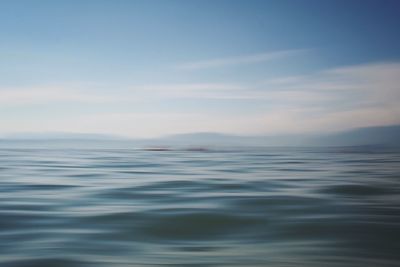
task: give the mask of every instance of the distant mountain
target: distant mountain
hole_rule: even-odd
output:
[[[181,134],[171,136],[156,140],[158,142],[175,145],[183,144],[192,145],[226,145],[233,146],[237,145],[260,146],[338,146],[361,145],[375,145],[400,146],[400,125],[395,125],[391,126],[383,126],[359,128],[353,130],[328,134],[307,134],[300,135],[296,134],[261,136],[240,136],[215,133],[203,133]]]
[[[260,137],[252,137],[233,135],[217,133],[203,132],[205,133],[190,133],[173,135],[158,139],[159,142],[164,142],[168,144],[173,144],[177,145],[181,144],[198,145],[231,145],[257,142]]]
[[[12,140],[114,140],[127,139],[112,135],[103,134],[83,133],[76,133],[56,132],[45,132],[41,133],[20,133],[10,134],[3,136],[3,139]]]
[[[380,126],[359,128],[352,130],[343,132],[320,136],[316,136],[312,141],[314,143],[320,145],[328,144],[331,145],[377,145],[396,146],[400,146],[400,125],[394,125],[390,126]]]
[[[295,146],[302,145],[307,136],[301,135],[294,135],[258,136],[245,136],[235,135],[216,133],[189,133],[185,134],[179,134],[166,137],[154,140],[157,143],[168,145],[178,145],[201,146],[271,146],[288,146],[286,145]]]
[[[400,147],[400,125],[394,125],[392,126],[383,126],[359,128],[353,130],[328,134],[300,135],[296,134],[261,136],[243,136],[208,132],[202,133],[190,133],[173,135],[160,138],[138,139],[131,139],[110,135],[100,134],[54,133],[25,133],[9,135],[0,139],[0,144],[3,146],[11,142],[15,144],[17,143],[21,146],[27,146],[35,143],[42,147],[43,144],[50,145],[57,145],[62,144],[66,147],[80,147],[84,146],[97,147],[134,148],[164,148],[166,147],[179,148],[223,146],[228,147],[248,146],[252,147],[279,146],[344,146],[377,145],[392,146]]]

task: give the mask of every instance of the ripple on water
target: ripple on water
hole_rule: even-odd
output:
[[[397,267],[400,261],[398,239],[400,235],[400,180],[400,153],[368,152],[358,149],[270,149],[263,149],[225,152],[199,153],[195,151],[175,152],[153,152],[124,149],[96,150],[0,150],[0,155],[8,166],[0,168],[0,267],[82,267],[187,266],[211,266],[330,267]]]
[[[373,185],[353,184],[344,184],[340,185],[333,185],[329,187],[322,190],[321,190],[323,193],[340,195],[349,196],[349,197],[353,196],[357,197],[362,196],[376,196],[388,194],[392,194],[396,192],[393,188],[391,188]]]

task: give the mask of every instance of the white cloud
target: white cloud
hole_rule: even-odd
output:
[[[231,57],[211,59],[193,62],[185,63],[178,66],[179,69],[188,70],[204,69],[230,66],[239,65],[251,64],[255,63],[271,61],[272,60],[284,58],[299,54],[304,52],[306,50],[285,50],[281,51],[278,51],[263,53],[247,55]]]
[[[97,103],[107,102],[111,100],[110,96],[103,95],[90,93],[91,92],[76,89],[57,86],[46,86],[42,87],[18,88],[2,88],[0,91],[0,105],[5,106],[17,106],[33,104],[44,104],[48,103],[69,102]]]
[[[72,114],[64,113],[63,118],[57,117],[57,112],[38,118],[33,114],[17,116],[23,113],[19,111],[13,116],[2,114],[1,132],[34,131],[62,131],[111,133],[136,137],[146,137],[185,132],[209,131],[247,134],[308,132],[342,130],[357,127],[400,123],[400,63],[381,63],[339,68],[317,72],[308,75],[284,77],[266,81],[261,81],[245,84],[217,83],[160,84],[154,85],[132,86],[116,91],[102,87],[99,92],[91,88],[61,86],[55,87],[39,87],[16,89],[0,89],[0,106],[15,106],[19,109],[28,104],[38,104],[68,102],[86,104],[95,103],[107,104],[107,109],[90,109],[90,114],[76,112]],[[169,108],[154,108],[159,112],[148,112],[131,104],[144,100],[150,105],[158,103],[167,103],[172,99],[181,99]],[[184,106],[178,106],[188,98],[203,104],[189,110]],[[220,108],[209,110],[207,105],[210,99],[224,101]],[[119,104],[127,104],[124,112],[117,112]],[[253,110],[249,109],[248,103],[258,104],[259,108]],[[224,109],[230,104],[230,110]]]
[[[102,86],[102,90],[96,90],[96,86],[91,85],[85,86],[64,85],[54,86],[38,86],[19,88],[0,88],[0,105],[5,106],[23,106],[33,104],[51,104],[63,102],[72,103],[84,103],[88,104],[99,103],[111,103],[111,104],[143,101],[147,101],[155,99],[162,99],[166,100],[176,98],[225,98],[230,96],[234,98],[240,97],[240,95],[235,96],[235,92],[243,91],[245,88],[238,85],[226,83],[181,83],[179,84],[165,84],[143,85],[128,86],[124,88],[119,88],[119,90],[113,90],[113,86]]]
[[[305,76],[293,77],[285,80],[268,82],[264,85],[266,89],[272,89],[279,92],[287,92],[295,94],[313,94],[324,97],[332,103],[336,101],[338,105],[347,102],[355,108],[360,105],[366,105],[373,106],[380,105],[382,109],[388,106],[396,105],[400,97],[400,64],[396,63],[381,63],[340,68],[324,71]],[[325,105],[324,102],[317,103],[319,105]],[[336,107],[339,111],[341,107]]]
[[[3,120],[3,124],[14,130],[11,132],[68,132],[91,133],[108,133],[123,136],[149,138],[168,134],[194,132],[208,132],[206,131],[243,133],[250,134],[255,126],[260,123],[259,118],[250,118],[246,116],[235,116],[219,114],[201,113],[171,113],[173,112],[157,113],[153,112],[151,113],[101,113],[90,115],[83,115],[66,118],[59,120],[51,118],[35,120],[30,118],[17,121],[13,120]]]
[[[134,86],[126,91],[127,96],[133,97],[134,96],[140,95],[144,98],[164,98],[168,99],[173,98],[219,98],[219,96],[233,95],[246,89],[242,85],[226,83],[179,83],[177,84],[161,84],[138,86]]]
[[[280,116],[288,124],[287,131],[328,131],[378,125],[396,124],[400,123],[400,74],[400,63],[381,63],[347,67],[334,69],[320,72],[305,76],[289,77],[283,79],[264,82],[265,93],[263,97],[273,99],[281,106],[286,106],[298,111],[290,117],[283,110]],[[295,122],[302,124],[297,128]]]

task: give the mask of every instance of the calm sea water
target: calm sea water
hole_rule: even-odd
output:
[[[400,153],[376,148],[272,148],[225,151],[148,151],[129,149],[4,149],[0,150],[0,267],[68,267],[89,266],[104,267],[165,266],[268,266],[273,267],[400,266]]]

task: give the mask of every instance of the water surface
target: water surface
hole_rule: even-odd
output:
[[[199,151],[147,151],[135,149],[24,149],[2,148],[0,152],[0,267],[66,267],[201,266],[268,266],[273,267],[360,266],[400,266],[400,261],[400,152],[374,148],[275,148]]]

